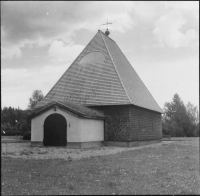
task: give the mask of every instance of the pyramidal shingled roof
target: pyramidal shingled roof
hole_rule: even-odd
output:
[[[43,100],[36,105],[36,107],[40,107],[46,105],[47,102],[52,101],[70,101],[87,106],[112,105],[119,105],[132,104],[144,108],[162,113],[163,112],[133,68],[120,49],[114,41],[99,30],[98,32],[71,65],[58,81],[44,98]],[[104,61],[94,62],[80,63],[84,56],[92,52],[100,52],[104,57]]]

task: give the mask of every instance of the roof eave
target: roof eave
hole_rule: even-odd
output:
[[[108,117],[99,116],[91,115],[87,115],[76,110],[70,107],[56,101],[54,101],[50,103],[45,106],[34,113],[34,112],[27,117],[30,119],[31,119],[48,110],[49,109],[53,108],[51,107],[57,106],[58,108],[68,112],[80,118],[98,119],[105,119]]]
[[[146,107],[139,106],[134,104],[130,104],[136,107],[140,108],[154,112],[156,112],[162,114],[164,113],[162,109],[160,107],[160,110],[151,109]]]

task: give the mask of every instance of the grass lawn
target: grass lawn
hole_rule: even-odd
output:
[[[87,158],[79,160],[47,159],[42,160],[13,158],[2,156],[2,178],[1,195],[35,195],[78,194],[200,194],[199,151],[199,138],[189,138],[184,141],[163,142],[160,146],[127,151],[116,154]]]

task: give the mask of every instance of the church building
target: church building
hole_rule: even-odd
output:
[[[31,145],[58,146],[65,146],[77,148],[85,148],[103,146],[124,146],[128,147],[142,145],[151,143],[160,142],[162,138],[162,129],[161,118],[162,110],[157,103],[129,62],[114,40],[110,39],[108,30],[104,33],[99,30],[93,38],[78,56],[67,70],[44,98],[44,99],[37,104],[34,111],[30,116],[31,120]]]

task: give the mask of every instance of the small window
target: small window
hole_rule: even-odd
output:
[[[82,58],[80,62],[80,64],[91,63],[100,62],[104,62],[105,58],[103,54],[100,52],[91,52],[89,53]]]

